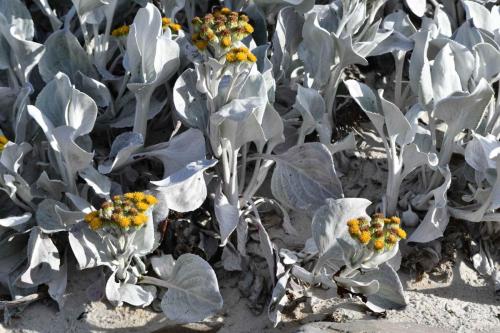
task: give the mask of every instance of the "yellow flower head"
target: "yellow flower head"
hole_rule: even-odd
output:
[[[182,30],[182,26],[180,24],[172,23],[170,25],[169,23],[169,28],[174,32],[180,32],[178,31]]]
[[[201,40],[208,42],[207,46],[197,48],[204,51],[210,44],[215,49],[221,48],[225,49],[233,47],[237,43],[255,31],[252,25],[248,23],[249,19],[246,15],[236,12],[224,7],[225,8],[216,8],[213,12],[208,14],[201,18],[196,16],[192,21],[196,38],[192,38],[195,45]]]
[[[150,194],[146,195],[145,196],[143,200],[150,205],[154,205],[157,204],[158,201],[156,197],[152,195],[148,195]]]
[[[231,46],[232,41],[230,36],[225,36],[227,37],[223,37],[221,41],[221,46],[225,48],[226,48],[230,46]]]
[[[376,251],[380,251],[384,249],[390,249],[402,239],[406,239],[406,232],[398,226],[398,222],[400,222],[399,218],[386,218],[380,214],[375,214],[370,221],[364,218],[352,219],[347,221],[348,231],[352,238],[357,239],[362,244],[368,246],[372,246]]]
[[[398,224],[402,223],[401,222],[400,218],[395,216],[391,217],[390,218],[391,223]]]
[[[397,231],[396,232],[399,238],[404,239],[406,239],[407,235],[407,234],[403,229],[399,228],[395,230]]]
[[[257,60],[256,56],[252,53],[250,51],[247,55],[248,60],[251,62],[255,63]]]
[[[396,244],[398,242],[398,238],[394,235],[392,234],[388,234],[386,238],[386,242],[390,244]]]
[[[142,192],[133,192],[132,195],[132,199],[134,202],[138,202],[144,200],[145,198],[145,194]]]
[[[141,192],[131,192],[120,195],[113,196],[112,201],[108,201],[103,203],[98,211],[94,211],[86,215],[84,219],[89,225],[94,230],[101,228],[104,225],[116,228],[116,227],[127,230],[132,226],[140,227],[146,223],[148,219],[146,215],[142,213],[158,202],[157,198],[152,195]]]
[[[254,30],[253,26],[248,23],[245,23],[243,26],[245,30],[248,34],[252,34],[254,31]]]
[[[9,141],[7,137],[3,135],[0,135],[0,152],[3,151],[6,145]]]
[[[182,26],[173,22],[170,18],[163,17],[162,20],[162,27],[164,30],[168,28],[174,32],[177,32],[181,30],[182,28]]]
[[[203,40],[199,40],[195,42],[195,45],[198,50],[204,50],[206,49],[208,45],[208,41]]]
[[[100,229],[103,225],[103,223],[102,219],[98,217],[93,217],[89,224],[89,225],[92,230],[96,230]]]
[[[132,217],[132,222],[134,226],[140,226],[147,222],[147,216],[143,214],[139,214]]]
[[[348,229],[351,236],[356,236],[360,233],[360,229],[358,225],[353,225],[348,227],[350,228]]]
[[[203,24],[203,20],[199,17],[197,16],[192,19],[192,24],[196,26],[201,26]]]
[[[374,249],[378,251],[383,249],[385,244],[383,243],[385,242],[379,239],[378,239],[374,241],[373,246],[374,244]]]
[[[124,36],[128,34],[130,29],[128,25],[124,25],[114,29],[111,33],[111,35],[115,37],[120,37]]]
[[[134,198],[134,196],[135,192],[128,192],[130,193],[126,193],[122,196],[126,199],[133,200]]]
[[[221,14],[226,15],[230,14],[232,12],[229,8],[225,7],[221,9],[220,12]]]
[[[140,211],[143,212],[141,211],[146,211],[149,207],[151,205],[146,204],[148,203],[143,202],[139,202],[136,204],[136,208]]]
[[[238,52],[236,55],[236,59],[241,62],[246,61],[248,59],[247,54],[248,53],[242,52]]]
[[[358,219],[352,219],[347,221],[347,225],[350,226],[356,225],[359,226],[359,222],[360,223]]]
[[[131,219],[129,217],[121,215],[118,215],[118,216],[115,221],[120,227],[125,229],[129,227],[131,223]]]
[[[164,17],[162,19],[162,25],[164,28],[173,22],[169,19],[170,18]]]
[[[371,233],[368,231],[362,231],[359,235],[359,241],[363,244],[367,244],[371,239]]]
[[[234,53],[230,52],[226,54],[226,61],[232,63],[236,61],[236,57]]]
[[[247,22],[245,23],[249,22],[249,17],[246,15],[242,14],[239,16],[239,20],[243,22]]]
[[[236,48],[233,48],[226,53],[226,59],[229,63],[244,62],[254,62],[256,61],[256,57],[245,47],[240,47]]]
[[[91,212],[87,214],[86,214],[84,218],[85,222],[90,223],[94,218],[99,217],[99,211],[93,211]]]

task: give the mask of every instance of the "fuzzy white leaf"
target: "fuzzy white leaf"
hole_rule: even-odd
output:
[[[286,206],[292,209],[313,211],[324,204],[324,200],[330,198],[339,198],[343,196],[342,187],[336,173],[332,157],[327,147],[320,143],[308,143],[293,147],[283,154],[276,156],[276,165],[271,182],[271,189],[274,196]]]
[[[385,263],[379,266],[378,269],[370,271],[356,277],[356,280],[368,282],[374,280],[378,282],[379,286],[377,292],[369,295],[367,295],[367,300],[366,304],[372,311],[381,312],[391,309],[395,310],[404,308],[407,304],[404,295],[403,287],[397,274],[393,268]]]
[[[425,14],[427,1],[425,0],[405,0],[405,2],[410,9],[416,16],[421,17]]]
[[[135,306],[145,307],[151,304],[156,295],[156,288],[153,286],[141,286],[123,282],[117,282],[115,277],[117,272],[113,272],[107,281],[105,290],[107,299],[115,306],[120,306],[125,303]]]
[[[46,51],[40,61],[39,67],[40,73],[44,81],[48,83],[60,72],[66,74],[72,82],[76,81],[78,71],[90,77],[97,77],[96,73],[88,55],[82,47],[77,39],[71,32],[64,30],[59,30],[50,35],[45,43]]]
[[[98,166],[98,171],[103,174],[108,174],[117,169],[127,164],[132,154],[139,150],[143,145],[144,141],[142,135],[137,133],[131,132],[126,132],[117,136],[113,142],[108,160],[105,161]]]
[[[443,236],[443,233],[449,221],[447,192],[451,184],[451,171],[447,168],[445,169],[439,169],[445,178],[442,184],[432,191],[434,201],[429,208],[425,217],[416,230],[412,233],[408,239],[408,242],[426,243]]]
[[[103,198],[109,198],[111,187],[111,180],[107,177],[101,174],[92,166],[89,166],[79,171],[79,174],[87,183],[93,189],[96,194]]]
[[[169,319],[180,323],[196,322],[204,319],[222,308],[223,303],[215,273],[209,264],[204,260],[198,256],[190,254],[185,254],[180,256],[176,262],[172,275],[172,278],[168,280],[169,289],[164,296],[161,303],[162,310]]]
[[[173,98],[176,111],[182,122],[187,126],[203,130],[208,127],[208,120],[209,114],[204,96],[197,90],[196,85],[198,78],[195,70],[187,68],[177,80],[174,86]]]
[[[52,241],[47,235],[43,234],[40,229],[35,227],[31,230],[28,246],[28,267],[22,274],[20,277],[20,281],[28,285],[35,286],[51,281],[53,277],[57,274],[60,268],[60,259],[58,250]]]
[[[215,196],[214,209],[215,215],[217,219],[221,236],[221,246],[225,245],[229,237],[236,228],[238,224],[239,220],[239,211],[238,207],[230,204],[227,198],[222,191],[222,184],[219,186]]]
[[[30,213],[24,213],[23,215],[19,216],[11,216],[4,218],[0,218],[0,226],[13,229],[19,232],[25,231],[32,216],[32,214]]]
[[[73,226],[68,235],[69,243],[80,268],[78,269],[84,269],[104,265],[110,266],[112,259],[102,244],[102,240],[98,233],[90,229],[87,223],[83,222]]]
[[[463,90],[462,89],[460,78],[456,71],[455,66],[454,55],[449,45],[447,43],[440,51],[437,55],[431,70],[432,81],[432,85],[434,93],[434,97],[435,103],[439,101],[455,92]]]
[[[151,260],[151,265],[155,274],[159,276],[162,279],[167,280],[171,277],[175,265],[175,261],[172,255],[168,255],[152,256],[150,260]]]
[[[191,162],[182,169],[170,175],[164,180],[150,182],[157,187],[158,195],[162,195],[168,207],[173,210],[179,212],[188,212],[196,210],[202,205],[206,198],[207,194],[207,190],[204,175],[204,171],[212,167],[217,164],[217,160],[200,160],[202,161]]]

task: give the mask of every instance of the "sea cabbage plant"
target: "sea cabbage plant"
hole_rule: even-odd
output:
[[[329,288],[341,297],[363,302],[372,312],[403,308],[406,303],[397,270],[408,251],[441,241],[451,217],[471,225],[472,260],[479,273],[498,279],[499,200],[500,70],[500,7],[495,1],[289,0],[159,0],[94,0],[36,1],[0,0],[0,286],[10,300],[0,302],[7,322],[28,303],[50,296],[62,308],[70,269],[92,269],[102,276],[86,290],[93,300],[103,296],[115,307],[125,303],[141,307],[159,305],[167,318],[180,323],[200,321],[220,311],[223,305],[218,278],[220,270],[240,271],[240,288],[254,311],[261,312],[267,302],[270,321],[280,323],[288,289]],[[352,197],[348,164],[365,162],[357,138],[371,136],[382,146],[388,166],[384,194],[365,199]],[[306,243],[290,250],[278,237],[297,234],[292,213],[311,223]],[[357,119],[359,109],[369,122],[349,126],[351,133],[342,138],[346,115]],[[278,215],[280,224],[269,226],[269,215]]]
[[[398,257],[399,241],[406,238],[406,233],[401,227],[401,220],[397,217],[386,218],[380,212],[372,216],[367,215],[366,210],[371,204],[369,200],[357,198],[345,198],[341,199],[327,199],[325,205],[319,208],[314,215],[312,221],[312,240],[315,244],[305,251],[318,255],[311,272],[301,266],[303,255],[290,253],[284,255],[288,259],[283,262],[286,268],[273,292],[273,297],[269,307],[269,317],[276,325],[279,321],[281,316],[280,312],[286,302],[285,297],[286,286],[292,277],[311,286],[319,286],[336,289],[338,295],[342,297],[349,295],[353,297],[360,297],[372,311],[379,312],[389,309],[400,309],[407,305],[403,293],[403,288],[396,271],[399,267],[400,261]]]

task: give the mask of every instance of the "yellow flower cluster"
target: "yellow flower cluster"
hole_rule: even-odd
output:
[[[101,228],[106,225],[113,226],[123,229],[127,229],[131,227],[139,228],[147,222],[148,218],[146,212],[148,209],[157,203],[157,199],[152,195],[141,192],[133,192],[125,194],[113,196],[112,200],[103,203],[98,211],[94,211],[86,215],[84,219],[93,231]]]
[[[164,17],[162,19],[162,27],[164,30],[168,27],[169,28],[174,32],[178,32],[178,31],[182,30],[182,26],[179,24],[174,23],[171,19]]]
[[[163,30],[167,29],[167,27],[171,29],[173,32],[177,32],[181,30],[182,26],[179,24],[174,23],[171,19],[164,17],[162,19],[162,26]],[[128,25],[123,25],[119,27],[113,30],[112,29],[111,35],[115,37],[120,37],[128,35],[130,28]]]
[[[207,14],[203,18],[195,17],[192,21],[194,29],[194,33],[192,36],[192,40],[195,46],[200,50],[205,50],[209,44],[213,46],[218,45],[223,48],[226,49],[233,47],[235,43],[241,40],[254,32],[254,29],[250,23],[247,15],[232,11],[225,7],[216,9],[211,13]]]
[[[361,244],[373,247],[376,251],[390,250],[402,239],[406,239],[406,233],[400,226],[401,221],[399,217],[394,217],[386,218],[380,214],[375,214],[370,221],[364,218],[350,219],[352,220],[347,221],[348,231],[352,238],[357,239]]]
[[[0,135],[0,152],[4,150],[4,148],[9,141],[6,136],[2,135]]]
[[[123,25],[115,29],[111,32],[111,35],[115,37],[120,37],[128,35],[130,29],[128,25]]]
[[[257,59],[255,55],[248,50],[248,48],[244,47],[241,47],[237,48],[232,48],[226,55],[226,61],[230,63],[245,62],[251,62],[253,63],[257,61]]]

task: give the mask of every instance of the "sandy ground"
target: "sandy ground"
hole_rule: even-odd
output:
[[[220,284],[225,303],[224,308],[220,315],[209,319],[204,323],[179,327],[165,319],[161,313],[155,312],[151,309],[138,309],[126,306],[113,309],[106,301],[89,302],[85,290],[86,286],[97,279],[98,273],[93,270],[71,274],[64,308],[60,312],[52,301],[46,300],[30,305],[19,319],[13,319],[10,326],[0,328],[3,332],[41,332],[45,333],[82,332],[152,332],[177,333],[197,331],[217,331],[221,333],[270,332],[295,332],[301,325],[316,321],[348,322],[359,319],[386,320],[393,322],[410,322],[443,328],[443,332],[473,332],[477,331],[500,332],[500,296],[495,296],[490,282],[479,276],[466,261],[459,259],[446,277],[427,275],[418,282],[404,273],[399,273],[405,287],[408,305],[404,311],[388,311],[386,319],[377,319],[364,311],[362,306],[351,301],[335,298],[329,299],[332,295],[327,291],[316,291],[309,302],[300,304],[290,313],[285,316],[284,321],[275,329],[267,319],[266,312],[256,317],[247,307],[248,300],[242,297],[235,286],[237,277],[229,277],[225,273]],[[302,233],[307,229],[307,219],[295,216],[294,223]]]

